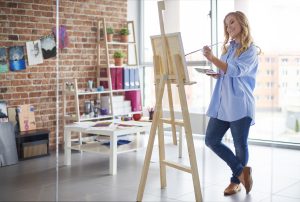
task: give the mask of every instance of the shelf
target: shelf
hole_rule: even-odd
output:
[[[124,64],[121,66],[116,66],[112,64],[113,65],[109,65],[109,68],[118,68],[131,67],[129,68],[135,67],[139,67],[139,65],[130,65]]]
[[[93,141],[95,142],[85,143],[87,144],[77,145],[71,146],[71,149],[76,150],[88,152],[101,153],[109,154],[110,150],[110,146],[103,145],[103,143],[101,142]],[[135,140],[127,144],[117,146],[117,152],[118,154],[132,151],[136,151],[138,149],[142,148],[142,140],[139,141],[138,148],[137,145],[137,141]]]
[[[65,115],[64,118],[66,120],[73,121],[77,121],[76,115],[75,114],[73,115]]]
[[[99,115],[101,116],[93,117],[80,117],[80,121],[97,120],[102,119],[112,118],[114,116],[110,115]]]
[[[129,91],[133,91],[142,90],[139,88],[135,89],[124,89],[112,90],[113,93],[118,92],[124,92]]]
[[[109,93],[111,92],[107,90],[101,91],[96,91],[96,89],[92,91],[78,90],[77,94],[80,95],[85,95],[98,94]],[[75,90],[71,90],[70,92],[70,90],[66,90],[65,93],[68,95],[75,95]]]
[[[104,119],[111,118],[114,116],[110,115],[99,115],[101,116],[93,117],[80,117],[79,120],[82,121],[95,120]],[[77,121],[76,115],[74,114],[72,115],[65,115],[64,118],[66,120]]]
[[[78,90],[78,93],[76,94],[81,95],[85,95],[100,94],[110,93],[110,90],[109,92],[108,90],[102,91],[84,91]],[[116,93],[119,92],[133,91],[142,90],[139,88],[135,88],[133,89],[122,89],[112,90],[111,92]],[[66,91],[66,94],[69,95],[75,95],[75,91]]]
[[[122,114],[117,114],[114,116],[120,116],[129,115],[136,114],[140,114],[143,112],[141,111],[133,111],[135,112],[130,112]]]
[[[78,94],[79,95],[85,95],[98,94],[109,93],[111,92],[107,90],[101,91],[80,91],[79,89]]]
[[[23,160],[28,159],[45,156],[49,155],[49,130],[45,129],[35,129],[37,130],[33,130],[22,132],[16,132],[16,142],[19,160]]]
[[[115,41],[111,41],[113,42],[108,42],[105,44],[112,45],[126,45],[126,46],[130,45],[134,45],[137,43],[135,42],[125,42]],[[100,43],[104,43],[104,41],[99,41],[101,42],[97,42]]]

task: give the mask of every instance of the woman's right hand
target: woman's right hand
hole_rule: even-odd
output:
[[[212,60],[214,56],[210,48],[208,47],[210,46],[204,46],[202,50],[203,50],[203,54],[209,61],[213,61]]]

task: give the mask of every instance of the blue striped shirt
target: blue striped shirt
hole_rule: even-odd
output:
[[[226,54],[222,55],[220,59],[228,64],[226,74],[221,70],[219,69],[220,76],[217,80],[212,97],[207,113],[207,116],[230,122],[238,120],[247,116],[253,119],[251,125],[253,125],[255,120],[255,100],[253,95],[253,91],[255,87],[256,73],[257,73],[258,63],[257,49],[255,45],[251,44],[249,48],[239,56],[235,56],[235,52],[238,48],[239,44],[234,41],[231,41]]]

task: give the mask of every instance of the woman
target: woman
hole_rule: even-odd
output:
[[[216,153],[219,157],[225,161],[232,171],[232,175],[229,186],[224,191],[224,195],[231,195],[236,193],[241,190],[240,182],[245,187],[247,195],[251,191],[253,182],[251,172],[251,167],[246,166],[249,158],[247,140],[250,126],[254,124],[255,102],[253,94],[254,89],[258,64],[257,49],[253,43],[247,18],[242,12],[236,11],[226,15],[224,19],[224,28],[225,38],[222,55],[220,59],[216,58],[208,46],[204,46],[203,51],[203,55],[218,68],[218,74],[212,75],[217,80],[210,104],[207,113],[210,118],[206,133],[205,144]],[[233,138],[235,154],[228,147],[222,143],[222,139],[229,128]]]

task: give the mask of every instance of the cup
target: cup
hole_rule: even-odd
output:
[[[104,87],[103,86],[99,86],[97,89],[97,91],[102,92],[100,91],[104,91]]]
[[[90,80],[88,82],[88,89],[91,90],[93,89],[93,82],[94,81]]]
[[[108,114],[108,110],[105,108],[101,108],[100,110],[100,114],[103,115],[107,115]]]
[[[91,111],[91,102],[89,101],[85,101],[85,114],[89,114]]]
[[[149,120],[153,120],[153,117],[154,111],[149,111]]]

